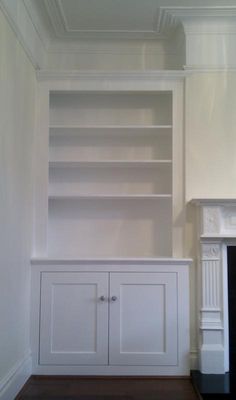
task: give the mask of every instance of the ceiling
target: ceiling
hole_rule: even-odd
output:
[[[187,8],[206,7],[219,8],[236,5],[236,0],[129,0],[23,0],[32,18],[38,29],[46,30],[52,39],[70,40],[89,39],[153,39],[166,36],[173,31],[177,24],[177,19],[170,16],[166,11],[169,7],[175,8],[183,7]]]

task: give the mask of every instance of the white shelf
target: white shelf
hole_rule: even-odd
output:
[[[109,257],[103,258],[99,257],[87,258],[60,258],[52,257],[48,258],[38,257],[31,257],[31,265],[37,266],[38,265],[50,266],[51,265],[59,265],[64,266],[65,264],[72,265],[76,267],[80,265],[85,266],[83,265],[90,264],[97,265],[102,267],[107,264],[112,268],[112,264],[116,266],[117,265],[124,265],[127,269],[127,265],[134,266],[140,265],[143,266],[143,264],[152,265],[156,266],[157,265],[163,266],[168,265],[178,265],[183,266],[187,265],[192,264],[193,260],[189,258],[181,258],[167,257],[163,258],[153,255],[149,257]]]
[[[112,129],[145,129],[149,130],[164,129],[172,129],[172,125],[130,125],[126,124],[128,125],[50,125],[50,130],[55,129],[55,130],[76,129],[91,129],[95,130]]]
[[[128,195],[123,194],[121,195],[108,195],[104,194],[94,195],[53,195],[53,194],[48,196],[49,200],[101,200],[105,199],[112,200],[140,200],[148,200],[167,199],[171,199],[173,195],[169,194],[154,194],[146,195],[142,194]]]
[[[48,257],[82,258],[105,257],[115,258],[136,257],[170,257],[172,252],[172,96],[170,92],[161,91],[160,93],[112,93],[106,94],[96,93],[54,93],[50,95],[49,152],[48,219]]]
[[[66,168],[87,167],[136,167],[154,167],[160,165],[171,165],[173,160],[119,160],[98,160],[94,161],[50,161],[49,163],[49,167],[52,168]]]

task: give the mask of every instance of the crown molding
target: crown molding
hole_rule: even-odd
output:
[[[165,70],[151,71],[153,70],[145,71],[94,71],[60,71],[42,70],[37,72],[37,77],[38,81],[57,80],[81,80],[85,81],[98,80],[104,79],[105,80],[130,80],[149,81],[161,79],[172,80],[182,80],[188,75],[188,71]]]
[[[57,38],[62,39],[108,39],[106,38],[115,39],[164,39],[175,29],[178,22],[171,14],[165,12],[160,8],[157,7],[152,29],[150,30],[96,30],[88,29],[90,30],[69,29],[62,5],[60,0],[44,0],[44,3],[51,21]]]
[[[222,17],[220,18],[236,17],[236,6],[219,6],[211,7],[207,6],[199,7],[171,7],[166,6],[168,7],[160,7],[162,11],[168,13],[174,18],[180,18],[180,19],[185,17],[188,18],[196,17],[205,18],[211,18]]]
[[[0,8],[4,14],[16,36],[26,53],[33,66],[37,69],[44,67],[44,63],[45,59],[46,51],[43,41],[36,29],[34,24],[26,8],[23,0],[12,0],[11,2],[7,0],[0,0]]]
[[[219,6],[211,7],[206,6],[202,7],[161,7],[162,15],[170,15],[174,20],[176,19],[181,22],[184,28],[185,33],[190,34],[236,34],[236,6]]]
[[[34,1],[22,0],[31,20],[40,39],[43,44],[45,49],[48,50],[51,39],[48,31],[41,16],[39,15],[39,11],[36,5],[37,4],[36,0]]]

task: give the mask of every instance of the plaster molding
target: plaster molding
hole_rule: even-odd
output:
[[[168,21],[168,15],[170,21],[174,21],[177,25],[177,21],[181,22],[184,28],[185,33],[188,34],[204,35],[209,34],[236,34],[236,6],[231,6],[209,7],[205,6],[203,7],[161,7],[161,11],[164,20],[165,17]]]
[[[202,211],[202,233],[205,234],[216,234],[220,233],[220,211],[219,207],[215,206],[207,206],[209,207],[204,207]]]
[[[174,18],[179,18],[180,20],[184,18],[220,18],[236,17],[236,6],[219,6],[211,7],[207,6],[197,7],[177,7],[167,6],[165,7],[160,7],[164,12],[168,13]]]
[[[202,255],[203,259],[219,259],[220,257],[220,253],[221,249],[219,244],[215,243],[208,243],[206,244],[202,244]]]
[[[166,37],[169,33],[170,30],[175,29],[177,20],[170,15],[164,12],[161,8],[157,8],[155,17],[153,23],[152,29],[148,30],[128,30],[120,29],[114,30],[110,29],[106,30],[98,29],[100,30],[87,29],[71,29],[68,24],[61,1],[62,0],[44,0],[44,3],[50,18],[57,38],[63,39],[67,38],[86,39],[104,39],[108,38],[117,39],[158,39]]]
[[[236,67],[236,6],[224,6],[206,7],[162,7],[163,12],[169,14],[178,20],[182,25],[185,33],[186,49],[186,66],[192,69],[207,68],[207,69],[216,68],[223,68],[227,69]]]
[[[24,49],[29,59],[35,68],[36,69],[44,67],[45,61],[46,49],[41,37],[36,29],[34,24],[26,8],[23,0],[13,0],[10,2],[7,0],[0,0],[0,8],[3,12],[7,19],[17,38]]]

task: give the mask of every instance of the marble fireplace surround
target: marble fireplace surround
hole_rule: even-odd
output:
[[[236,245],[236,199],[195,199],[191,202],[196,205],[197,209],[199,248],[198,279],[199,335],[199,368],[202,373],[209,374],[223,374],[229,371],[229,352],[228,329],[228,295],[227,272],[227,245]]]

